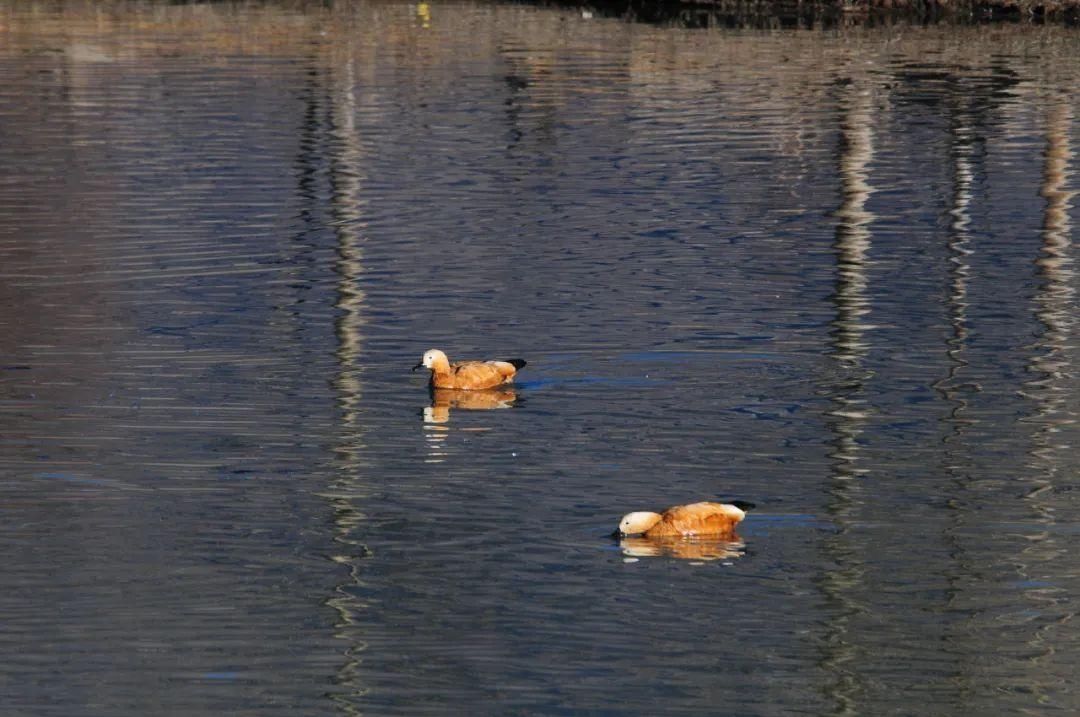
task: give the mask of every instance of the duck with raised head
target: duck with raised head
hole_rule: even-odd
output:
[[[622,517],[614,537],[641,535],[647,538],[680,537],[688,538],[698,536],[714,538],[735,538],[735,526],[745,518],[745,511],[753,508],[754,504],[743,501],[733,501],[728,503],[702,502],[671,507],[660,513],[645,511],[631,512]]]
[[[491,388],[512,382],[516,372],[526,365],[526,361],[518,359],[480,361],[480,360],[463,361],[451,364],[446,354],[442,350],[430,349],[424,353],[420,363],[413,367],[414,371],[422,367],[428,368],[431,372],[430,386],[435,389],[480,390]]]

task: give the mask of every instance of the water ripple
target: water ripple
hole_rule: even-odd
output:
[[[3,498],[5,705],[20,714],[580,714],[814,713],[885,714],[930,704],[935,714],[1076,712],[1073,537],[1076,422],[1076,111],[1078,36],[1054,27],[896,27],[804,31],[684,30],[581,17],[580,11],[498,4],[106,4],[25,2],[0,6],[0,487]],[[605,537],[623,512],[641,506],[735,496],[757,502],[734,544],[620,545]],[[519,383],[484,396],[433,395],[409,367],[430,346],[461,356],[524,356]]]

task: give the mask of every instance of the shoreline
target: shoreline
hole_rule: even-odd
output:
[[[1006,24],[1038,25],[1043,24],[1080,25],[1080,0],[811,0],[807,2],[796,0],[587,0],[581,3],[570,0],[518,0],[524,4],[580,9],[583,13],[649,23],[674,24],[686,27],[828,27],[901,23],[974,25],[979,24]]]

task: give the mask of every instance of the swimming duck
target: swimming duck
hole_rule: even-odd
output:
[[[437,388],[468,390],[480,390],[490,388],[511,382],[516,372],[526,365],[526,361],[519,359],[484,361],[464,361],[451,364],[443,351],[431,349],[424,353],[420,363],[413,367],[413,371],[424,366],[431,370],[430,387]]]
[[[679,536],[684,538],[698,536],[721,537],[734,536],[735,526],[744,519],[746,510],[753,508],[754,504],[742,501],[734,501],[730,503],[701,502],[692,504],[671,507],[660,513],[643,511],[627,513],[621,520],[619,526],[614,535],[618,537],[641,534],[648,538]]]

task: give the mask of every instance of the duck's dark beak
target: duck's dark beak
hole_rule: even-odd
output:
[[[416,366],[412,367],[411,371],[415,372],[415,371],[423,366],[423,362],[419,363]]]
[[[610,537],[615,540],[620,540],[625,535],[618,529],[616,529],[611,535]]]

